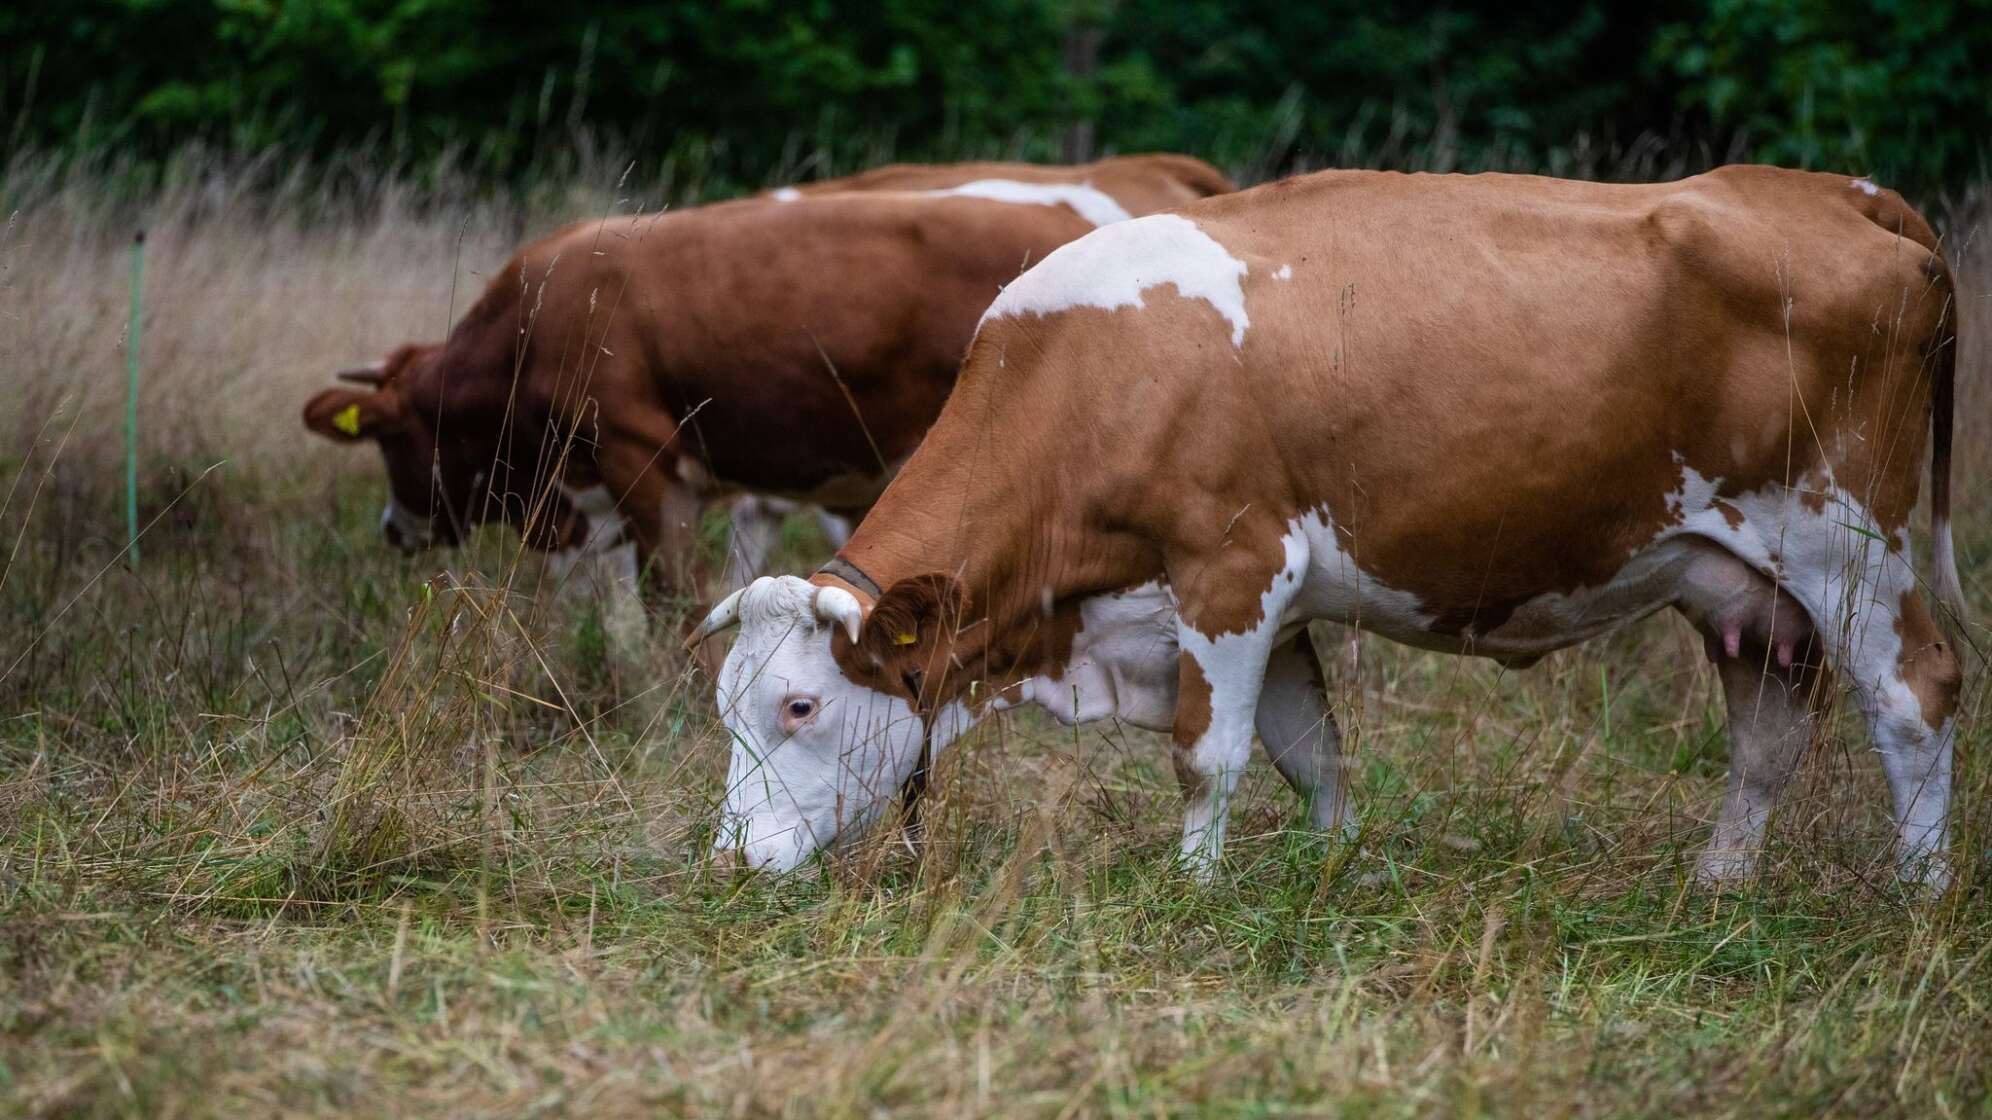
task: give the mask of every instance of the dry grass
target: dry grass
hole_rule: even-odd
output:
[[[229,175],[187,175],[143,206],[150,247],[145,555],[137,573],[118,566],[117,430],[129,213],[92,181],[15,172],[0,283],[0,496],[0,817],[0,1111],[31,1115],[491,1114],[1252,1115],[1983,1114],[1992,1090],[1992,917],[1983,882],[1988,829],[1984,673],[1971,686],[1958,794],[1965,882],[1935,903],[1898,892],[1887,873],[1885,794],[1863,736],[1844,718],[1807,767],[1760,885],[1714,897],[1684,884],[1725,767],[1713,683],[1684,628],[1659,621],[1518,673],[1371,644],[1368,682],[1343,687],[1368,837],[1360,852],[1294,833],[1291,799],[1263,769],[1252,774],[1224,884],[1197,890],[1171,868],[1178,803],[1158,738],[1111,728],[1070,733],[1022,718],[980,733],[948,762],[924,863],[879,845],[784,883],[714,881],[699,859],[724,763],[705,685],[685,674],[666,643],[639,674],[609,669],[605,622],[587,601],[550,594],[537,567],[495,532],[464,553],[403,562],[375,545],[376,466],[302,437],[295,408],[327,369],[441,327],[521,229],[605,205],[607,189],[511,207],[389,182],[355,200],[302,176],[270,193],[231,192]],[[1985,470],[1992,329],[1966,339],[1961,527],[1968,585],[1992,550]],[[1992,258],[1973,242],[1968,274],[1992,277]]]

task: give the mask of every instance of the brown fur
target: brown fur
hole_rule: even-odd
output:
[[[1430,641],[1469,644],[1534,596],[1599,586],[1673,518],[1664,499],[1683,479],[1676,453],[1731,498],[1775,482],[1814,486],[1830,470],[1892,536],[1915,505],[1933,392],[1923,366],[1945,336],[1949,281],[1928,226],[1891,192],[1869,196],[1841,176],[1736,166],[1668,185],[1608,185],[1523,177],[1325,172],[1191,205],[1183,212],[1251,268],[1244,289],[1252,324],[1239,350],[1218,311],[1167,286],[1146,291],[1143,306],[992,320],[979,335],[944,417],[841,554],[885,586],[913,574],[946,573],[972,602],[955,657],[995,680],[1040,668],[1010,660],[1006,634],[1032,623],[1047,592],[1061,603],[1163,577],[1177,588],[1189,624],[1211,635],[1250,627],[1278,559],[1278,536],[1289,518],[1325,507],[1360,566],[1440,616]]]
[[[1236,190],[1232,182],[1212,165],[1190,156],[1170,153],[1150,153],[1113,157],[1082,165],[1048,165],[994,161],[939,165],[891,164],[839,179],[797,185],[794,189],[806,194],[852,190],[940,190],[981,179],[1002,179],[1035,184],[1088,184],[1110,195],[1132,214],[1139,215],[1170,209],[1199,199]]]
[[[1212,719],[1212,692],[1202,667],[1194,658],[1184,657],[1179,660],[1179,677],[1176,714],[1172,732],[1172,762],[1180,783],[1188,795],[1197,796],[1203,792],[1204,776],[1189,763],[1195,748],[1209,727]]]
[[[1094,228],[1063,207],[849,190],[870,183],[847,183],[794,203],[748,200],[659,215],[579,223],[528,247],[506,266],[442,344],[403,347],[392,356],[380,388],[326,390],[305,406],[304,423],[322,435],[350,441],[332,422],[345,406],[360,405],[363,437],[380,443],[398,503],[430,518],[443,544],[483,521],[502,520],[527,529],[530,543],[552,549],[580,541],[588,526],[551,483],[606,485],[619,502],[655,575],[679,576],[701,500],[734,489],[801,497],[847,512],[862,511],[938,414],[980,313],[1004,283],[1057,246]],[[1133,192],[1120,201],[1134,212],[1208,187],[1202,174],[1159,158],[1040,172],[1101,177],[1096,187]],[[925,169],[927,183],[945,185],[985,176],[985,164]]]
[[[1924,723],[1932,729],[1939,729],[1955,715],[1962,678],[1961,667],[1918,596],[1905,592],[1895,630],[1902,643],[1898,674],[1917,697]]]
[[[839,630],[833,637],[833,652],[848,677],[866,682],[869,687],[905,698],[923,710],[932,711],[928,703],[936,688],[951,676],[949,635],[960,627],[966,603],[956,582],[943,577],[928,576],[899,580],[872,604],[858,642],[853,643]]]

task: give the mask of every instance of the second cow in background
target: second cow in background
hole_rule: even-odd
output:
[[[620,556],[628,580],[642,566],[657,586],[700,594],[696,528],[705,502],[739,492],[813,504],[839,514],[862,513],[938,415],[979,316],[1005,283],[1054,249],[1105,223],[1229,188],[1210,166],[1182,156],[1134,156],[1073,168],[980,164],[880,169],[877,190],[838,190],[827,184],[672,213],[581,222],[527,247],[505,266],[442,343],[406,344],[378,363],[339,375],[357,387],[325,389],[304,407],[306,426],[336,441],[376,443],[384,456],[391,490],[381,523],[388,542],[406,549],[456,543],[472,526],[501,519],[562,561]],[[738,550],[729,580],[752,578],[765,556],[750,542]],[[748,503],[735,512],[745,530],[769,511]]]

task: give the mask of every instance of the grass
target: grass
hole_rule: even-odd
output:
[[[151,232],[143,565],[121,566],[117,433],[128,209],[97,205],[92,182],[14,175],[0,280],[0,425],[0,919],[0,1113],[11,1115],[631,1114],[834,1115],[1983,1115],[1992,1109],[1992,964],[1985,673],[1970,681],[1957,796],[1962,883],[1933,901],[1892,884],[1884,787],[1858,726],[1844,711],[1804,767],[1760,882],[1717,895],[1687,885],[1726,767],[1715,682],[1686,627],[1661,619],[1518,672],[1371,644],[1339,685],[1365,829],[1360,848],[1298,833],[1292,798],[1256,761],[1220,883],[1195,888],[1171,867],[1180,807],[1161,738],[1114,727],[1067,731],[1028,717],[989,727],[946,760],[923,861],[879,840],[824,867],[777,882],[716,879],[701,860],[726,759],[709,692],[662,634],[641,657],[615,656],[601,611],[492,531],[463,552],[404,561],[377,547],[378,465],[302,437],[295,407],[328,370],[440,329],[520,230],[613,203],[609,191],[562,192],[525,209],[389,183],[350,206],[301,179],[251,198],[194,175],[141,199]],[[1960,547],[1974,589],[1992,550],[1985,472],[1992,309],[1974,295],[1962,392]],[[1974,293],[1992,271],[1975,243],[1965,255]]]

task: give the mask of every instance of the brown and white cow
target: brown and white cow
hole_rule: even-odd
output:
[[[1182,853],[1199,870],[1215,861],[1254,731],[1322,828],[1347,824],[1337,733],[1303,625],[1331,618],[1422,648],[1485,656],[1518,666],[1670,606],[1701,630],[1728,697],[1732,773],[1700,876],[1725,879],[1750,870],[1778,795],[1818,717],[1828,664],[1855,690],[1894,795],[1903,876],[1942,883],[1960,668],[1919,593],[1908,542],[1927,432],[1931,439],[1936,589],[1954,607],[1959,597],[1948,518],[1953,359],[1950,276],[1930,227],[1895,194],[1849,177],[1740,166],[1665,185],[1605,185],[1529,177],[1323,172],[1102,229],[1059,250],[1007,288],[988,311],[944,415],[833,563],[811,580],[762,578],[715,607],[701,633],[741,625],[718,686],[733,741],[721,853],[783,869],[873,818],[929,757],[991,709],[1034,702],[1069,722],[1110,717],[1173,733],[1175,766],[1187,799]]]
[[[1185,157],[1142,156],[1074,168],[973,164],[893,171],[889,181],[816,184],[797,200],[749,199],[667,214],[582,222],[527,247],[504,267],[443,343],[404,346],[376,365],[340,375],[362,387],[321,391],[304,408],[306,426],[337,441],[375,443],[385,456],[391,491],[382,525],[389,542],[404,548],[455,543],[470,526],[501,518],[523,529],[530,543],[569,559],[621,550],[625,538],[665,581],[686,577],[702,502],[740,489],[853,513],[865,510],[938,413],[982,310],[1024,267],[1100,224],[1229,186],[1212,168]],[[736,508],[738,581],[750,578],[765,555],[771,504],[748,502]]]

